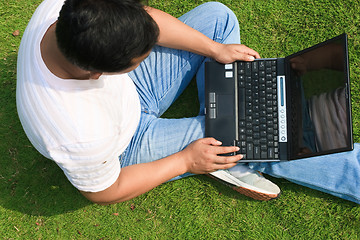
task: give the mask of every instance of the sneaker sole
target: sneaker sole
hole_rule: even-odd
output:
[[[225,170],[219,170],[209,174],[212,175],[222,180],[235,186],[253,190],[253,191],[260,192],[266,194],[275,194],[277,193],[267,191],[263,189],[250,185],[240,180],[233,176]]]
[[[229,187],[238,192],[248,197],[252,198],[256,200],[265,201],[271,200],[279,198],[280,194],[265,193],[257,191],[253,189],[247,188],[242,186],[238,186],[228,182],[211,174],[206,174],[210,177]]]

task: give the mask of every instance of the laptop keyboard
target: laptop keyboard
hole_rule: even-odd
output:
[[[239,139],[237,144],[240,148],[240,153],[244,155],[244,159],[250,160],[253,159],[278,159],[278,116],[277,85],[276,60],[261,60],[263,61],[243,62],[237,62],[239,92],[238,95],[239,103],[238,107],[239,131],[238,135]]]

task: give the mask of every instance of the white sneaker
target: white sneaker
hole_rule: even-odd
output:
[[[280,196],[280,189],[277,185],[266,179],[258,172],[249,169],[248,173],[243,174],[239,177],[233,176],[237,174],[233,174],[228,170],[219,170],[215,172],[208,174],[213,178],[223,183],[224,184],[229,186],[236,191],[242,194],[252,198],[256,200],[261,200],[265,201],[277,198]]]

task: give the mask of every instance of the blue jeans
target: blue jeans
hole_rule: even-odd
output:
[[[204,63],[207,59],[201,56],[185,51],[155,46],[151,53],[130,75],[138,90],[142,108],[140,123],[132,140],[125,152],[120,156],[121,166],[125,166],[157,160],[182,150],[193,141],[204,137]],[[293,182],[337,196],[360,204],[360,145],[356,143],[354,151],[287,162],[273,163],[249,164],[249,167],[273,176],[287,179]],[[236,17],[231,10],[219,3],[206,3],[196,8],[179,18],[183,22],[196,29],[215,41],[222,43],[240,43],[240,35],[238,22]],[[165,119],[160,117],[185,89],[194,76],[196,76],[200,106],[200,111],[197,117],[177,119]],[[184,174],[173,179],[178,179],[192,174]]]

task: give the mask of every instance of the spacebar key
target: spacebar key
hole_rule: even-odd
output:
[[[244,120],[245,118],[245,109],[246,111],[245,106],[245,88],[241,88],[241,90],[240,88],[238,92],[239,94],[239,103],[238,108],[239,116],[239,120]]]

